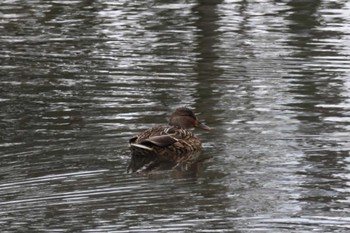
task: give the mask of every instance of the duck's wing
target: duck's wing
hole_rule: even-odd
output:
[[[141,146],[142,148],[142,145],[148,147],[155,147],[153,146],[161,147],[165,147],[170,146],[175,143],[179,141],[190,141],[196,138],[191,131],[188,130],[170,126],[157,126],[159,127],[154,127],[146,130],[134,137],[129,140],[129,145],[131,146],[136,144]]]
[[[166,147],[171,145],[178,141],[179,140],[170,135],[162,135],[158,136],[154,136],[144,140],[139,143],[146,146],[150,146],[154,145],[160,147]]]
[[[132,143],[141,143],[141,142],[150,138],[166,134],[163,132],[168,128],[164,126],[156,126],[158,127],[153,127],[146,130],[131,138],[129,141],[130,145]]]

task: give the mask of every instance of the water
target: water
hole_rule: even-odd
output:
[[[350,60],[350,5],[348,1],[274,1],[270,0],[252,1],[63,1],[21,1],[3,0],[0,4],[1,51],[0,106],[0,220],[1,232],[312,232],[348,232],[350,228],[349,206],[350,182],[350,136]],[[171,172],[151,177],[126,174],[129,155],[127,145],[128,139],[145,128],[166,122],[167,115],[178,106],[191,106],[213,130],[209,132],[194,131],[202,138],[205,155],[212,158],[198,165],[191,174]]]

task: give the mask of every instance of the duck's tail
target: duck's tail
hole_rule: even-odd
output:
[[[143,145],[139,144],[135,144],[131,143],[129,145],[131,152],[131,159],[127,169],[128,174],[129,173],[133,173],[139,171],[147,170],[152,169],[152,167],[156,166],[156,154],[153,149],[153,148]]]

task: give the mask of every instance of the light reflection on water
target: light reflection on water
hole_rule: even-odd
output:
[[[1,1],[0,6],[4,10],[0,26],[4,32],[1,36],[0,135],[0,224],[4,232],[32,231],[63,232],[135,232],[146,231],[181,232],[188,231],[209,232],[218,231],[307,232],[346,231],[350,229],[349,212],[349,116],[349,15],[350,6],[347,1],[311,2],[231,1],[211,1],[166,3],[156,1],[146,2],[70,1],[66,2],[44,1],[29,1],[25,2]],[[141,130],[154,125],[165,123],[168,115],[175,107],[189,105],[214,129],[210,133],[195,131],[203,140],[204,155],[212,158],[198,165],[192,173],[169,172],[148,177],[126,174],[129,153],[126,145],[129,138]]]

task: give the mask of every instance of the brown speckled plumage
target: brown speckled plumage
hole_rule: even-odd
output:
[[[171,115],[168,126],[157,126],[144,131],[129,140],[129,147],[131,151],[132,158],[128,167],[128,172],[145,171],[147,172],[156,168],[170,168],[181,162],[195,161],[202,148],[199,138],[187,129],[191,127],[196,127],[208,130],[210,128],[199,122],[197,118],[192,111],[187,108],[179,108]]]

